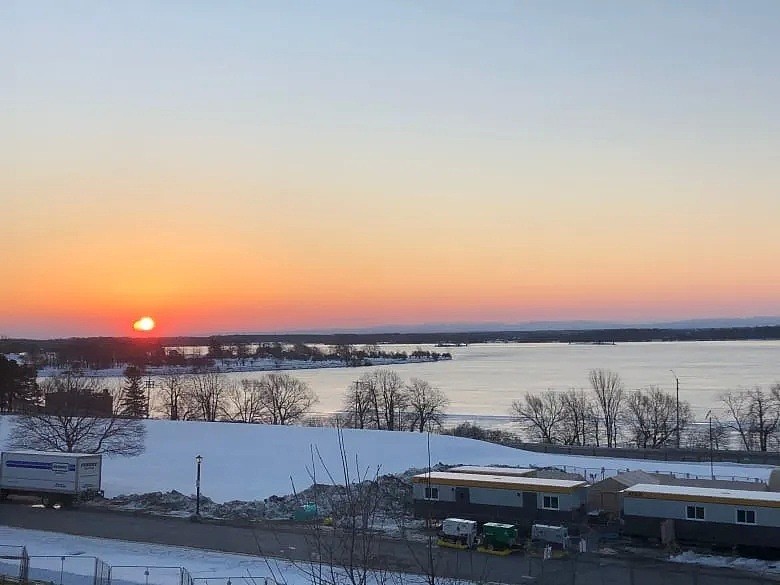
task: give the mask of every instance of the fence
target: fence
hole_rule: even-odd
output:
[[[780,453],[774,452],[715,450],[704,449],[680,448],[643,449],[632,447],[612,447],[580,446],[540,443],[530,443],[517,440],[501,443],[519,449],[541,453],[574,455],[594,457],[634,459],[676,462],[694,462],[705,463],[711,460],[715,462],[729,462],[780,466]]]
[[[25,585],[29,584],[44,585],[278,585],[274,579],[264,576],[218,576],[194,578],[186,568],[178,566],[133,565],[110,565],[97,557],[82,555],[28,555],[25,546],[0,545],[0,585]]]
[[[554,465],[553,468],[569,473],[580,475],[588,481],[594,483],[630,470],[630,468],[607,468],[603,467],[597,468],[567,465]],[[677,472],[653,470],[647,465],[644,469],[645,472],[666,475],[679,479],[710,480],[718,480],[734,482],[746,482],[760,484],[764,484],[764,480],[760,478],[747,476],[733,475],[703,475],[684,472]]]
[[[18,582],[26,582],[28,579],[29,557],[25,546],[0,545],[0,574]]]

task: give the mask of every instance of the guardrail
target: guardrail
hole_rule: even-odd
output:
[[[780,453],[747,451],[741,451],[677,448],[643,449],[628,447],[620,447],[614,448],[590,446],[576,446],[540,443],[530,443],[517,440],[501,443],[507,446],[528,451],[555,454],[564,454],[595,457],[636,459],[675,462],[696,462],[703,463],[711,461],[780,466]]]

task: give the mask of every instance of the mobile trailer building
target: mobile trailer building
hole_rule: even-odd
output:
[[[552,524],[569,524],[581,521],[585,516],[587,483],[583,481],[543,479],[539,478],[444,472],[429,472],[412,477],[414,510],[416,516],[422,518],[444,518],[452,516],[486,522],[512,523],[527,530],[535,523]]]
[[[745,546],[767,548],[780,548],[780,493],[776,492],[710,488],[674,485],[637,484],[622,491],[623,534],[660,539],[663,526],[670,527],[676,540],[724,546]]]

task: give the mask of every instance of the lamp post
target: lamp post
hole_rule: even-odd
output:
[[[710,461],[711,479],[713,480],[715,479],[714,475],[713,452],[713,446],[712,423],[712,413],[710,409],[706,415],[709,425],[709,451]]]
[[[203,459],[201,455],[197,455],[195,459],[197,468],[196,475],[196,516],[199,517],[200,515],[200,494],[201,472],[201,464]]]
[[[676,383],[676,446],[678,450],[680,447],[680,415],[679,392],[679,379],[674,371],[670,369],[670,371],[673,375],[675,379]]]

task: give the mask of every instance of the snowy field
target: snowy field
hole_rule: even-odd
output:
[[[103,486],[107,497],[174,490],[187,494],[195,493],[196,454],[203,456],[201,493],[217,502],[261,500],[270,496],[288,494],[310,486],[314,475],[318,483],[329,483],[326,467],[337,481],[343,481],[337,429],[239,424],[149,420],[145,454],[134,458],[117,457],[104,459]],[[431,434],[430,439],[430,463],[485,465],[542,466],[567,466],[581,472],[601,474],[599,470],[638,469],[710,476],[709,463],[670,463],[534,453],[464,438]],[[425,468],[428,464],[427,434],[347,429],[342,432],[347,454],[354,470],[355,462],[371,475],[378,469],[380,474],[400,473],[412,468]],[[716,476],[768,478],[770,468],[765,466],[718,463],[714,468]],[[0,430],[4,445],[11,420],[5,419]]]

